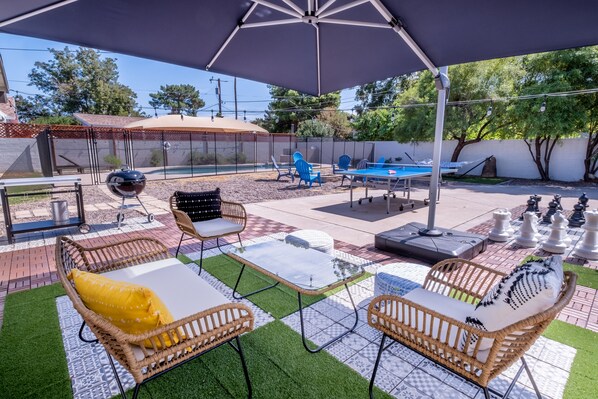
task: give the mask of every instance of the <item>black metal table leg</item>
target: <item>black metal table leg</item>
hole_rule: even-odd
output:
[[[308,345],[306,340],[304,324],[303,310],[301,298],[301,294],[302,293],[298,292],[298,298],[299,308],[300,322],[302,341],[305,348],[308,352],[312,353],[316,353],[327,347],[340,339],[350,333],[353,332],[359,321],[358,316],[358,311],[356,307],[353,299],[351,295],[347,284],[345,284],[345,287],[349,296],[352,305],[354,309],[355,317],[355,321],[352,327],[346,331],[318,347],[312,350]]]
[[[257,290],[244,295],[237,295],[237,289],[246,265],[242,263],[242,267],[234,287],[233,290],[232,296],[236,299],[243,299],[258,293],[274,287],[278,285],[279,283],[280,282],[275,282],[277,283],[271,285]]]

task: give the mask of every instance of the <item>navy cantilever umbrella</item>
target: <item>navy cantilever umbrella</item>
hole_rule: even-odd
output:
[[[0,0],[0,32],[31,36],[123,53],[233,75],[277,85],[316,95],[427,68],[440,77],[438,66],[544,51],[598,44],[598,0],[504,0],[494,1],[472,0],[129,0]],[[436,137],[441,139],[446,79],[437,78],[439,101]],[[439,142],[435,154],[435,177],[438,172],[440,148]],[[433,227],[434,206],[433,202],[428,227]],[[431,197],[435,198],[436,187],[433,183]]]

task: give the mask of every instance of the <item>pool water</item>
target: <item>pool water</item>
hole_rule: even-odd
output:
[[[159,168],[145,173],[148,174],[165,174],[169,175],[188,174],[206,174],[225,173],[229,173],[237,171],[253,171],[254,169],[257,171],[263,171],[272,170],[272,166],[261,164],[263,165],[237,165],[239,166],[231,165],[225,165],[217,166],[211,165],[187,167],[175,167]]]

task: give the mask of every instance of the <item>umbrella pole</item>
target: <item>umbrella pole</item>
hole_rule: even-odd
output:
[[[419,234],[429,236],[441,236],[443,233],[435,228],[435,217],[437,201],[437,197],[440,172],[440,166],[441,152],[443,140],[443,132],[446,102],[450,85],[447,73],[449,68],[445,66],[440,68],[439,74],[435,79],[438,96],[435,132],[432,171],[429,195],[430,200],[429,207],[427,228],[419,230]]]

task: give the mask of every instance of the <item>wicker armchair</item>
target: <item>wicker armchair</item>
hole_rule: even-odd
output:
[[[383,333],[377,358],[370,382],[370,397],[373,398],[373,387],[382,352],[390,346],[385,344],[386,338],[390,338],[414,350],[482,388],[486,398],[490,398],[488,384],[519,359],[523,362],[504,397],[507,397],[525,367],[526,371],[538,397],[541,396],[523,356],[540,335],[571,299],[575,291],[577,275],[570,272],[565,272],[563,284],[556,303],[547,310],[510,325],[500,330],[491,332],[485,331],[430,309],[404,297],[385,295],[374,298],[368,307],[368,324]],[[470,304],[476,303],[505,275],[490,268],[463,259],[450,259],[439,262],[431,268],[423,284],[423,289],[447,297]],[[493,339],[491,349],[480,350],[480,344],[483,338]],[[396,315],[407,315],[402,317]]]
[[[170,198],[170,207],[178,227],[182,232],[175,256],[177,255],[185,235],[190,236],[186,239],[197,239],[201,241],[201,250],[199,272],[201,274],[203,262],[204,241],[216,239],[216,245],[220,250],[219,238],[230,235],[236,234],[241,244],[240,233],[246,228],[247,215],[244,206],[239,203],[225,201],[220,198],[220,192],[217,188],[215,191],[190,193],[176,192]]]
[[[240,356],[250,398],[252,393],[251,385],[239,337],[240,335],[253,329],[253,315],[250,309],[242,304],[229,302],[200,311],[169,324],[141,334],[127,334],[106,319],[85,306],[67,275],[73,269],[96,273],[113,272],[130,267],[141,267],[152,262],[174,262],[184,266],[170,255],[167,248],[157,240],[149,238],[140,238],[98,247],[85,247],[66,237],[58,237],[56,247],[56,260],[58,277],[75,308],[83,318],[83,326],[87,325],[98,340],[88,342],[99,342],[105,348],[122,397],[127,399],[112,358],[116,359],[125,369],[131,373],[136,383],[133,398],[137,397],[142,384],[223,344],[230,344]],[[168,334],[171,342],[177,342],[170,346],[164,345],[163,334]],[[147,340],[151,341],[153,348],[145,347]],[[195,277],[206,285],[201,278]]]

